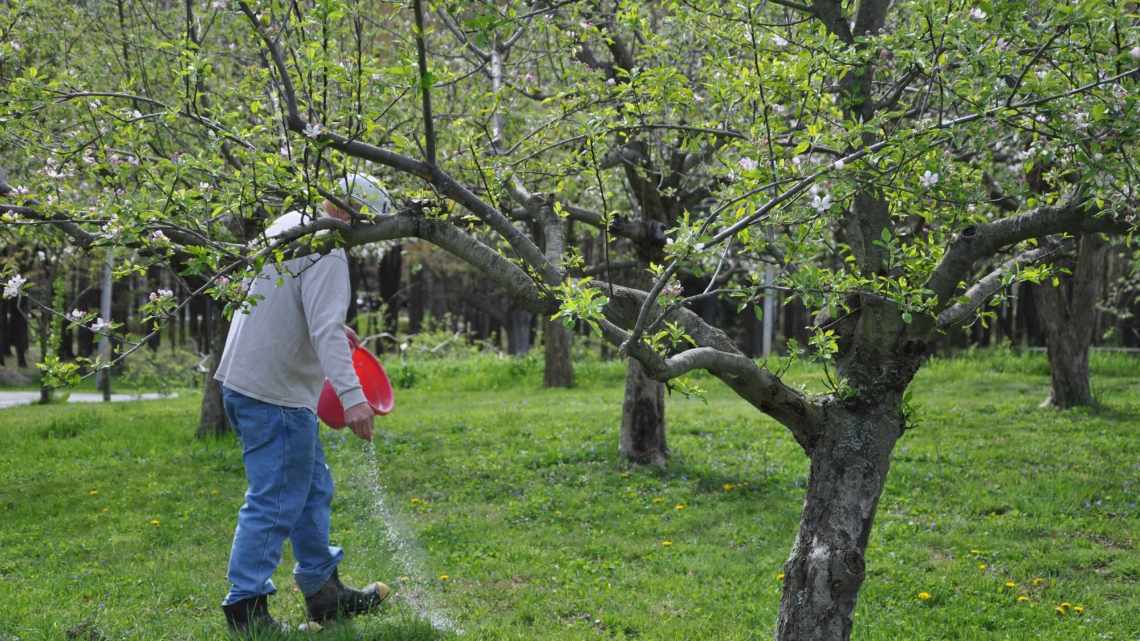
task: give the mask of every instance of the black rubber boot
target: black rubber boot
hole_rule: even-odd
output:
[[[256,632],[275,633],[288,631],[288,626],[273,619],[268,610],[268,595],[261,595],[230,604],[222,606],[226,619],[231,631],[243,635],[249,635]]]
[[[335,569],[332,576],[317,592],[305,595],[305,601],[309,619],[321,623],[340,618],[345,618],[365,613],[378,608],[391,592],[388,586],[379,582],[374,582],[362,590],[347,587],[339,580],[338,573]]]

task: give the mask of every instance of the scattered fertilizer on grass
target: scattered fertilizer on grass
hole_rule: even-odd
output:
[[[433,627],[440,631],[462,634],[462,630],[444,610],[428,587],[427,558],[426,552],[399,517],[388,507],[387,494],[381,482],[374,443],[367,443],[364,458],[356,473],[361,474],[359,468],[363,467],[363,484],[370,492],[372,513],[382,524],[387,545],[390,549],[394,560],[398,563],[404,576],[400,577],[399,594],[411,607],[417,616],[430,622]]]

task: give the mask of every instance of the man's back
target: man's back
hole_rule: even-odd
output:
[[[315,409],[325,377],[329,377],[345,408],[365,401],[364,396],[352,366],[343,326],[348,304],[349,286],[347,259],[341,248],[324,255],[311,255],[285,261],[281,266],[267,265],[250,285],[250,294],[256,302],[248,313],[238,312],[234,314],[223,354],[215,378],[224,385],[247,396],[275,405]]]

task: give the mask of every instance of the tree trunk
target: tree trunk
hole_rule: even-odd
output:
[[[526,310],[512,309],[508,314],[507,320],[508,346],[508,353],[512,356],[522,356],[529,352],[531,346],[530,329],[532,314]]]
[[[387,251],[381,259],[378,271],[379,292],[384,304],[384,317],[385,331],[395,336],[398,331],[399,310],[403,298],[400,294],[402,271],[402,245],[395,245]]]
[[[811,452],[810,476],[798,533],[790,556],[784,566],[784,583],[776,636],[777,641],[847,641],[851,634],[853,613],[859,590],[865,578],[865,554],[877,505],[888,472],[890,453],[904,426],[897,395],[886,395],[857,407],[841,408],[833,405],[826,410],[820,439]]]
[[[544,387],[573,387],[573,368],[570,351],[572,336],[570,332],[561,321],[548,318],[544,318],[544,325],[543,329],[545,362],[544,367]]]
[[[1104,258],[1109,245],[1097,234],[1089,234],[1081,237],[1077,257],[1070,276],[1062,276],[1059,285],[1054,287],[1050,282],[1038,287],[1036,294],[1037,310],[1045,330],[1048,357],[1050,365],[1051,381],[1050,395],[1041,405],[1063,409],[1094,404],[1089,375],[1089,350],[1093,338],[1096,316],[1096,307],[1105,284]]]
[[[627,363],[627,371],[619,449],[621,455],[634,463],[664,466],[668,456],[665,433],[664,385],[646,375],[640,363],[630,358]]]
[[[197,438],[227,434],[231,429],[225,414],[220,385],[214,378],[224,347],[229,325],[218,306],[211,301],[207,301],[206,308],[207,320],[212,326],[208,333],[212,338],[209,344],[209,369],[203,385],[203,397],[200,409],[200,419],[196,434]]]

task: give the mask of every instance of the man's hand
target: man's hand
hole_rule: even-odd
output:
[[[347,409],[344,414],[347,425],[357,437],[370,442],[372,441],[372,434],[374,417],[374,413],[371,407],[366,403],[359,403]]]
[[[346,324],[344,327],[345,334],[351,344],[356,345],[362,344],[359,338],[353,329]]]

